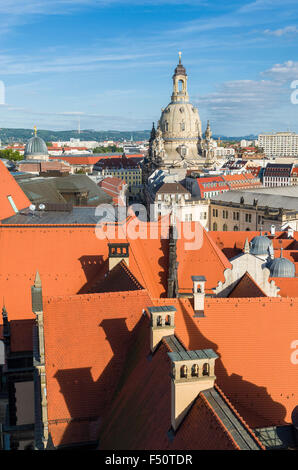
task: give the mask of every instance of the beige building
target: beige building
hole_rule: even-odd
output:
[[[259,192],[247,191],[229,191],[213,198],[210,203],[210,210],[209,217],[210,221],[209,228],[214,231],[255,231],[263,229],[268,231],[275,230],[283,230],[287,227],[291,227],[294,231],[298,229],[298,194],[290,196],[285,195],[271,194],[259,190]]]
[[[181,53],[179,53],[179,62],[174,72],[173,79],[173,90],[170,103],[163,110],[156,130],[153,128],[149,149],[149,155],[154,165],[163,168],[175,167],[192,168],[197,168],[205,162],[202,156],[202,127],[198,109],[194,105],[189,102],[189,98],[187,86],[188,77],[185,69],[181,62]]]
[[[298,134],[291,132],[278,132],[274,134],[260,134],[258,137],[258,146],[264,150],[264,154],[268,157],[283,157],[298,156]]]
[[[174,211],[178,221],[193,221],[200,222],[204,228],[208,228],[209,201],[201,199],[193,199],[189,191],[184,188],[180,183],[164,183],[156,193],[154,204],[154,220],[159,220],[157,219]]]

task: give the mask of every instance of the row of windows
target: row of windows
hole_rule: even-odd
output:
[[[219,230],[218,225],[216,222],[214,222],[212,228],[213,231],[217,231]],[[224,231],[228,231],[228,228],[227,224],[223,224],[222,230]],[[235,225],[233,228],[233,231],[239,231],[239,227]],[[246,228],[246,231],[250,231],[250,228]]]
[[[191,377],[199,377],[199,368],[198,364],[194,364],[191,368],[191,369],[190,373]],[[187,378],[188,376],[188,369],[186,365],[182,365],[180,369],[180,378]],[[205,376],[209,376],[210,374],[210,368],[208,363],[204,363],[206,364],[203,364],[202,375]]]
[[[246,213],[245,216],[245,222],[251,223],[252,221],[252,214],[248,213]],[[239,221],[240,217],[240,213],[238,212],[233,212],[233,220]],[[229,218],[229,214],[227,210],[223,210],[222,215],[222,216],[224,219],[228,219]],[[258,215],[258,224],[263,224],[264,222],[264,217],[260,215]],[[218,209],[213,209],[213,213],[212,211],[214,217],[218,217]]]

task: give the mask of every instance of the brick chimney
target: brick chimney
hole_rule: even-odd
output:
[[[193,290],[194,306],[195,316],[204,316],[205,291],[205,286],[206,280],[205,276],[192,276],[191,278],[193,282]]]
[[[148,307],[148,311],[150,315],[151,320],[150,337],[150,347],[152,354],[164,336],[169,336],[174,334],[175,328],[175,316],[176,308],[173,306],[161,306],[159,307]]]
[[[110,243],[108,244],[109,250],[109,271],[111,271],[117,264],[123,260],[126,262],[127,266],[129,266],[129,243]]]
[[[171,424],[174,431],[176,431],[193,403],[201,391],[213,388],[216,378],[214,373],[215,361],[219,356],[211,349],[191,351],[183,350],[176,352],[172,352],[168,353],[172,363],[171,384]]]

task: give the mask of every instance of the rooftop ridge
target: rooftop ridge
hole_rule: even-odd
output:
[[[129,268],[124,260],[121,260],[120,265],[121,263],[121,266],[125,271],[130,278],[139,290],[140,290],[144,289],[142,285],[141,285],[137,279],[133,274]]]
[[[297,297],[255,297],[249,298],[243,297],[244,298],[222,297],[207,297],[206,302],[206,307],[210,307],[212,303],[213,304],[219,303],[240,304],[258,303],[262,303],[266,304],[271,303],[287,303],[298,302],[298,294]],[[279,279],[278,277],[274,279]]]
[[[81,294],[64,295],[54,296],[44,296],[44,303],[60,302],[64,302],[63,303],[75,301],[77,302],[88,301],[86,302],[93,301],[97,301],[101,298],[106,297],[124,297],[128,296],[130,297],[146,295],[149,296],[147,289],[138,289],[140,290],[131,291],[111,292],[95,293],[89,294],[91,293]]]
[[[232,404],[224,393],[219,386],[215,383],[214,386],[215,389],[223,399],[228,405],[236,416],[246,429],[254,440],[255,440],[262,449],[265,450],[265,448],[261,442],[254,433],[250,427]]]
[[[222,421],[213,408],[210,404],[207,399],[202,392],[199,395],[199,396],[203,401],[206,407],[207,406],[209,408],[213,415],[219,423],[222,428],[222,429],[224,432],[229,438],[237,450],[241,450],[239,445],[237,444],[235,440]]]

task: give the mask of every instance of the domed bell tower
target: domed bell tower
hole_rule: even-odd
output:
[[[173,91],[172,96],[171,98],[172,102],[179,103],[179,102],[184,103],[188,103],[189,101],[189,96],[187,90],[187,83],[188,77],[185,69],[181,62],[181,52],[179,52],[179,63],[176,68],[174,72],[173,79]]]

